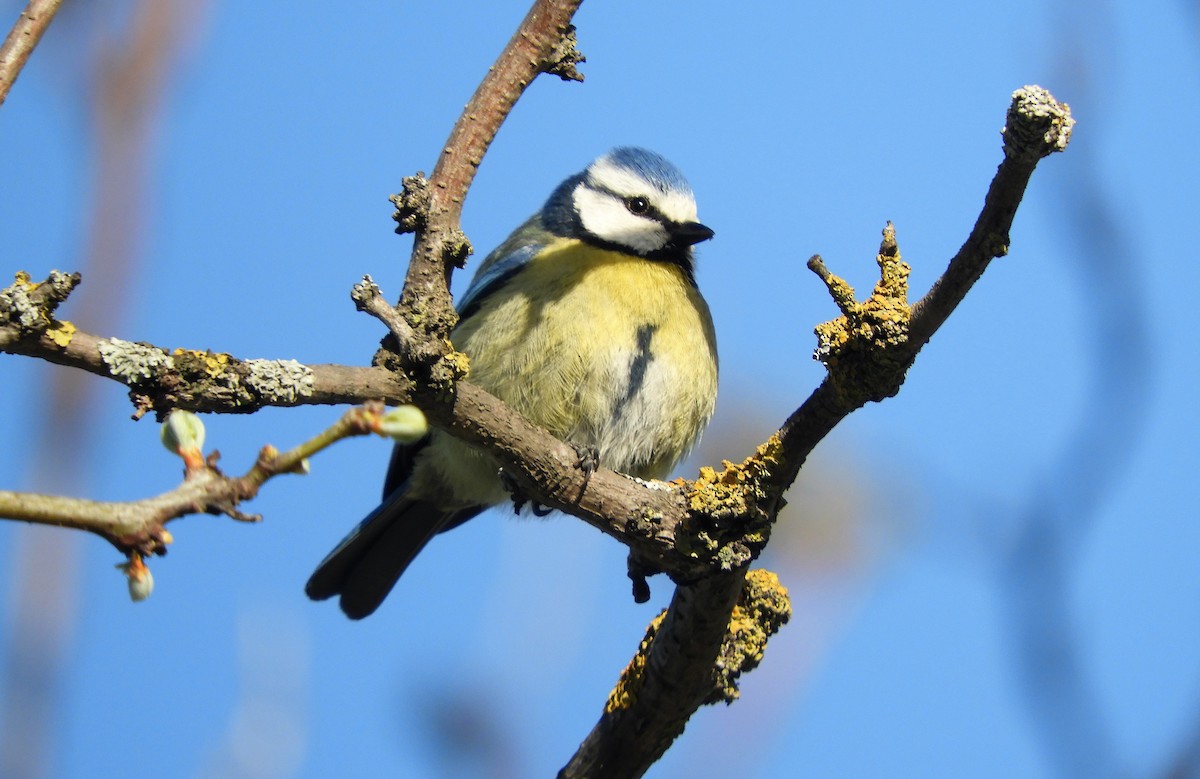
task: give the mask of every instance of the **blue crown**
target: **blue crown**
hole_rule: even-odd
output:
[[[692,190],[686,179],[678,168],[660,154],[640,147],[625,146],[614,149],[600,159],[609,161],[617,166],[628,169],[663,192],[673,191],[690,194]]]

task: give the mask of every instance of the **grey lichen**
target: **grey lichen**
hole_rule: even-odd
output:
[[[44,331],[52,325],[54,312],[80,282],[81,278],[78,273],[68,273],[52,270],[45,281],[38,283],[32,282],[30,275],[24,271],[16,272],[13,284],[0,291],[0,325],[15,325],[23,335]]]
[[[18,277],[18,282],[0,291],[0,322],[16,325],[22,332],[34,330],[43,321],[39,307],[32,301],[29,294],[30,290],[28,283],[23,283]]]
[[[100,340],[98,347],[102,360],[112,376],[127,384],[136,384],[143,380],[151,378],[158,370],[172,370],[174,366],[171,356],[159,348],[147,344],[130,342],[115,338]]]
[[[1056,100],[1050,92],[1039,86],[1026,86],[1014,92],[1002,134],[1004,139],[1004,152],[1007,157],[1032,163],[1052,153],[1066,150],[1075,122],[1071,114],[1069,105]]]
[[[563,81],[571,81],[584,82],[584,76],[576,66],[586,61],[586,57],[579,51],[575,25],[569,25],[542,67],[543,72],[560,77]]]
[[[415,175],[402,178],[402,192],[388,197],[396,208],[392,218],[397,224],[396,233],[401,234],[414,232],[426,224],[430,210],[431,198],[428,181],[421,171]]]
[[[274,360],[252,359],[243,361],[243,366],[247,371],[243,380],[247,386],[265,400],[269,402],[294,403],[299,399],[310,396],[313,391],[314,382],[311,368],[293,360]]]

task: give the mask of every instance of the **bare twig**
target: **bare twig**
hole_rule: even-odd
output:
[[[8,93],[29,58],[62,4],[62,0],[30,0],[0,47],[0,106],[4,103]]]
[[[380,432],[380,421],[385,407],[377,403],[350,409],[333,425],[318,435],[290,450],[281,453],[269,446],[262,448],[255,464],[241,477],[226,476],[216,466],[216,455],[188,464],[183,482],[173,490],[154,497],[128,502],[103,502],[40,494],[0,491],[0,517],[91,532],[107,540],[123,553],[143,555],[164,554],[172,536],[164,529],[167,522],[195,513],[224,514],[240,521],[257,521],[261,518],[237,511],[237,505],[256,496],[262,485],[279,474],[305,472],[307,459],[343,438]]]

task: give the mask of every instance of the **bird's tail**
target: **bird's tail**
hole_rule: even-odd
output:
[[[392,589],[403,572],[435,534],[458,524],[480,512],[481,508],[448,512],[429,502],[406,497],[403,490],[396,490],[339,543],[319,565],[306,584],[306,595],[315,600],[323,600],[339,594],[341,610],[352,619],[362,619],[375,611]]]

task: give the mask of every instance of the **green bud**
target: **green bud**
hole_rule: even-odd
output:
[[[154,587],[154,579],[149,569],[145,564],[140,555],[134,553],[127,562],[116,566],[126,574],[129,596],[133,602],[140,602],[145,600],[152,594]]]
[[[190,412],[176,409],[170,412],[161,428],[160,435],[163,445],[174,454],[180,455],[188,451],[200,452],[204,444],[205,432],[203,423],[198,416]]]
[[[428,432],[428,424],[425,416],[420,409],[412,405],[403,405],[390,410],[380,418],[379,432],[401,443],[413,443],[424,437]]]

